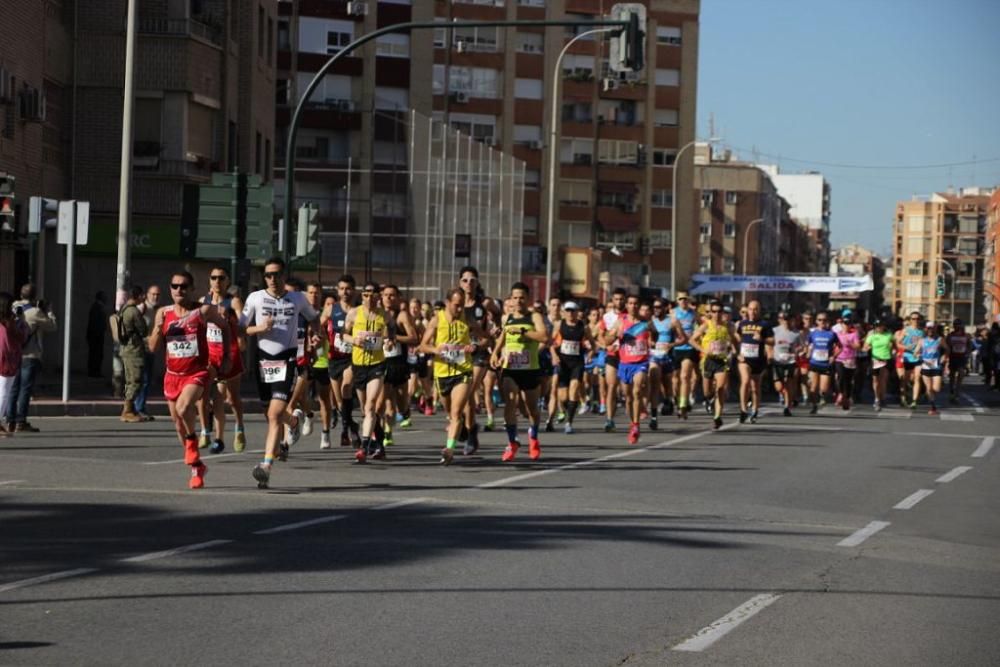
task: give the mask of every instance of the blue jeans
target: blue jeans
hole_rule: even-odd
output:
[[[15,377],[5,419],[10,424],[27,422],[27,415],[34,383],[41,368],[41,360],[32,358],[23,358],[21,364],[20,371]]]
[[[155,355],[151,353],[147,352],[145,356],[141,379],[140,388],[133,401],[134,410],[138,413],[146,413],[146,402],[148,395],[152,376],[153,366],[155,359]]]

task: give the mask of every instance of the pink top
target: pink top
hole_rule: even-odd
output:
[[[857,351],[853,346],[860,345],[860,338],[856,329],[852,328],[849,330],[845,329],[840,331],[837,335],[841,346],[841,351],[836,358],[837,362],[845,363],[843,362],[851,363],[856,361]]]
[[[16,320],[8,325],[0,324],[0,376],[7,377],[13,377],[19,372],[21,364],[23,345],[28,336],[27,325],[21,320]]]

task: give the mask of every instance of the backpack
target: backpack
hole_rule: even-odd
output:
[[[109,326],[111,331],[111,335],[114,342],[120,345],[128,343],[128,335],[124,327],[123,313],[130,305],[126,304],[121,310],[109,316]]]

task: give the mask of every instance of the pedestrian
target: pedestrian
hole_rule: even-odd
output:
[[[29,335],[28,328],[21,313],[12,309],[13,299],[9,293],[0,292],[0,414],[5,414],[11,397],[11,391],[15,378],[20,372],[23,346]],[[11,429],[0,426],[0,436],[7,437]]]
[[[123,364],[125,381],[123,409],[120,420],[127,423],[136,423],[145,421],[134,407],[134,400],[140,389],[146,352],[148,345],[147,337],[149,333],[144,316],[139,307],[144,301],[144,291],[139,285],[133,285],[129,291],[129,297],[119,314],[119,337],[120,355]]]
[[[103,291],[98,291],[95,295],[95,299],[89,310],[86,337],[88,348],[88,377],[95,378],[101,378],[103,361],[104,345],[104,338],[108,319],[105,311],[106,297]]]
[[[140,387],[133,402],[136,413],[145,421],[153,421],[154,417],[148,413],[146,403],[154,370],[155,356],[146,345],[144,349],[144,357]],[[159,285],[152,285],[147,288],[144,302],[140,305],[140,309],[146,322],[147,332],[152,333],[155,315],[158,307],[161,291]]]
[[[20,310],[29,331],[28,338],[24,345],[20,370],[15,378],[7,408],[3,415],[7,423],[17,431],[38,432],[38,428],[31,425],[27,418],[34,385],[42,367],[43,351],[42,341],[44,333],[56,331],[56,319],[47,302],[37,300],[34,284],[28,283],[21,287],[21,299],[13,303],[14,311]]]

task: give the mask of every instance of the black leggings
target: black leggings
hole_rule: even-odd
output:
[[[845,398],[850,400],[853,396],[853,392],[855,373],[856,369],[852,368],[847,368],[842,362],[837,362],[836,366],[838,381],[839,393]]]

